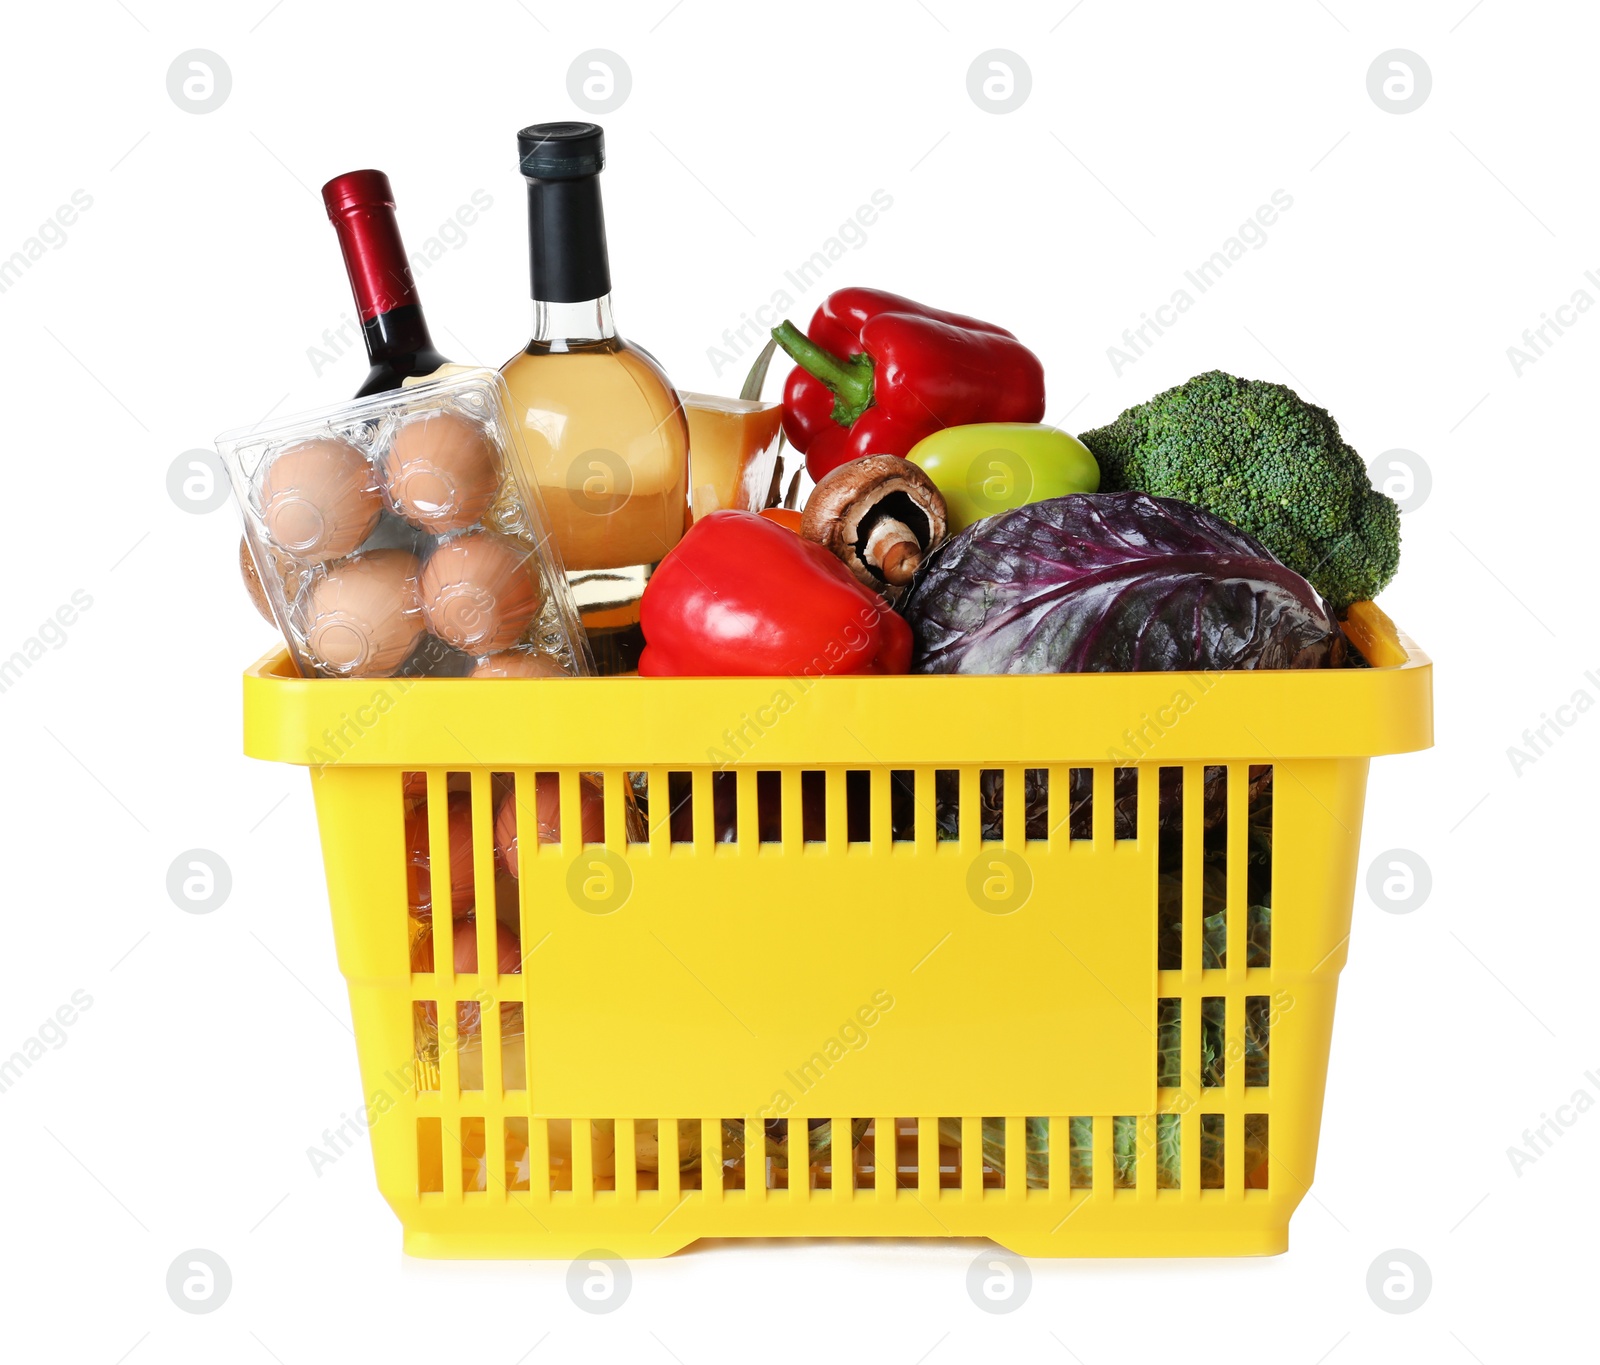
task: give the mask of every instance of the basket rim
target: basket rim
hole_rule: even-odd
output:
[[[954,676],[464,679],[308,679],[295,676],[284,648],[272,650],[244,672],[244,750],[251,757],[311,767],[470,768],[691,768],[1044,766],[1362,758],[1427,749],[1433,744],[1431,659],[1401,632],[1406,662],[1385,667],[1309,670]]]

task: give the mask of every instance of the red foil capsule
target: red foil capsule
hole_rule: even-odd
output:
[[[366,169],[349,172],[329,180],[322,190],[324,204],[338,237],[362,322],[402,306],[418,304],[416,288],[396,223],[394,198],[388,178],[382,171]]]

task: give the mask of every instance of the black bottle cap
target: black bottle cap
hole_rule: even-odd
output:
[[[583,122],[548,122],[527,127],[519,131],[518,144],[521,173],[528,179],[565,180],[597,175],[604,167],[604,133],[599,125]]]

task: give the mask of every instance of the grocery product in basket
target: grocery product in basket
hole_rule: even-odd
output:
[[[392,509],[411,525],[440,535],[465,530],[480,520],[500,486],[495,452],[482,425],[450,411],[425,412],[400,424],[383,458],[382,479]]]
[[[1028,1188],[1049,1188],[1053,1181],[1065,1179],[1070,1188],[1086,1189],[1092,1185],[1092,1120],[1077,1115],[1069,1120],[1066,1171],[1052,1171],[1049,1119],[1033,1117],[1024,1120],[1024,1174]],[[1127,1116],[1114,1119],[1112,1126],[1112,1181],[1114,1188],[1135,1189],[1142,1142],[1139,1119]],[[1157,1189],[1181,1188],[1181,1149],[1179,1115],[1161,1113],[1153,1118]],[[1246,1124],[1243,1134],[1246,1187],[1265,1188],[1267,1152],[1264,1129],[1258,1124]],[[1005,1172],[1006,1130],[1004,1119],[986,1118],[981,1121],[981,1152],[986,1177]],[[1220,1189],[1224,1187],[1223,1145],[1217,1136],[1203,1127],[1200,1131],[1200,1187]],[[941,1118],[938,1126],[945,1163],[954,1165],[963,1137],[960,1119]]]
[[[573,1123],[569,1120],[549,1119],[547,1137],[552,1191],[571,1190],[573,1179]],[[598,1188],[613,1188],[616,1173],[617,1143],[616,1123],[611,1120],[592,1120],[590,1127],[591,1170]],[[657,1123],[635,1125],[634,1164],[642,1189],[655,1187],[661,1165],[660,1129]],[[678,1120],[677,1125],[678,1170],[684,1175],[703,1170],[705,1163],[702,1127],[698,1120]],[[771,1183],[780,1188],[788,1185],[788,1139],[783,1121],[768,1122],[761,1159],[763,1179],[767,1163],[779,1174]],[[738,1168],[748,1161],[744,1121],[726,1119],[718,1125],[723,1168]],[[806,1168],[820,1167],[831,1160],[831,1120],[823,1119],[809,1123]],[[506,1187],[514,1190],[528,1187],[528,1149],[524,1142],[508,1138]],[[853,1120],[852,1125],[853,1147],[859,1145],[870,1120]]]
[[[240,573],[252,603],[260,615],[270,624],[275,624],[269,599],[249,547],[248,540],[241,535],[238,554]],[[274,555],[272,570],[282,576],[280,563]]]
[[[1309,580],[1340,614],[1354,602],[1373,599],[1394,576],[1399,556],[1399,509],[1392,499],[1373,489],[1363,460],[1343,439],[1333,416],[1282,385],[1213,371],[1198,376],[1122,413],[1111,424],[1082,433],[1082,439],[1100,463],[1102,491],[1133,490],[1194,503],[1256,538],[1281,561]]]
[[[452,913],[457,919],[474,909],[474,879],[471,796],[467,791],[449,793],[447,797],[448,876]],[[432,865],[428,803],[423,797],[406,813],[405,828],[408,903],[413,914],[423,921],[431,917],[433,905]]]
[[[476,917],[470,915],[454,920],[451,931],[454,970],[458,973],[473,974],[479,971]],[[504,925],[496,923],[496,943],[497,969],[501,974],[516,974],[521,972],[520,944],[515,933]],[[431,930],[418,960],[422,965],[413,966],[415,971],[430,972],[434,970],[433,939]],[[462,1031],[476,1033],[478,1029],[478,1012],[474,1008],[465,1014],[470,1026]],[[435,1017],[429,1013],[428,1018],[436,1023]]]
[[[679,542],[689,522],[689,432],[679,396],[652,356],[619,337],[612,317],[611,282],[599,177],[605,161],[602,129],[591,123],[534,124],[518,133],[519,164],[528,185],[533,334],[526,347],[502,367],[526,441],[525,470],[542,489],[551,524],[601,673],[623,673],[634,669],[642,645],[637,606],[652,568]]]
[[[383,676],[393,672],[410,654],[424,627],[418,596],[419,562],[409,551],[397,548],[377,548],[340,560],[312,577],[290,608],[291,617],[312,662],[327,673],[354,676]]]
[[[429,631],[446,643],[472,656],[486,656],[506,649],[521,638],[542,604],[542,588],[533,545],[480,529],[439,542],[429,555],[418,582],[418,596]]]
[[[536,774],[534,802],[528,802],[526,795],[510,789],[502,794],[496,808],[494,839],[496,857],[514,878],[519,876],[518,843],[519,824],[525,829],[532,828],[537,843],[558,843],[561,839],[561,817],[559,779],[554,772]],[[579,781],[581,840],[589,844],[603,843],[605,838],[603,793],[599,779],[591,774],[581,774]]]
[[[468,676],[483,678],[534,678],[567,676],[559,660],[553,656],[535,648],[515,648],[486,656],[474,665]]]
[[[437,1088],[442,1048],[449,1046],[455,1053],[463,1085],[473,1089],[483,1089],[483,1005],[476,999],[463,1001],[450,1028],[441,1039],[437,1006],[431,1001],[418,1003],[413,1012],[417,1078],[422,1088]],[[453,967],[456,973],[475,974],[480,969],[476,917],[457,918],[451,927]],[[515,1026],[509,1030],[502,1025],[502,1042],[514,1044],[506,1049],[507,1083],[525,1088],[525,1063],[517,1044],[523,1036],[520,1006],[507,1021]],[[499,922],[495,924],[497,971],[503,975],[518,975],[522,969],[520,943],[515,933]],[[431,973],[435,966],[433,925],[413,919],[412,971]]]
[[[492,370],[463,370],[336,407],[225,435],[217,440],[243,513],[253,566],[272,566],[259,582],[302,675],[327,677],[522,676],[587,673],[592,666],[536,488],[521,481],[519,436],[503,382]]]
[[[943,494],[947,507],[949,530],[952,534],[989,515],[1067,494],[1099,492],[1099,468],[1093,456],[1079,439],[1057,428],[1035,423],[990,422],[943,428],[920,440],[905,457],[924,470]]]
[[[1245,850],[1246,967],[1254,968],[1270,966],[1272,922],[1271,896],[1273,769],[1269,766],[1251,769],[1247,798],[1248,822]],[[1203,781],[1203,863],[1201,871],[1201,969],[1221,969],[1228,966],[1227,933],[1226,769],[1208,766]],[[1163,781],[1160,810],[1160,862],[1157,895],[1160,963],[1164,967],[1181,967],[1182,865],[1180,788]],[[1133,837],[1130,817],[1126,837]]]
[[[911,639],[905,622],[876,594],[860,584],[840,560],[820,546],[754,513],[724,510],[701,519],[659,567],[642,599],[642,623],[647,645],[638,667],[642,676],[818,675],[906,672]]]
[[[765,504],[773,477],[782,436],[782,403],[685,392],[680,395],[688,426],[690,446],[691,504],[695,518],[716,510],[759,511]]]
[[[427,795],[427,775],[422,772],[406,773],[402,783],[402,793],[407,813],[413,809],[416,803],[425,799]],[[448,773],[446,780],[446,789],[449,794],[469,792],[471,787],[470,773]]]
[[[1314,589],[1252,538],[1196,506],[1174,500],[1127,492],[1069,496],[1029,505],[985,519],[944,543],[925,565],[900,605],[915,635],[914,671],[926,673],[1026,673],[1320,667],[1342,662],[1346,642],[1336,622]]]
[[[384,502],[378,478],[359,447],[338,438],[316,438],[283,446],[270,457],[261,476],[258,495],[263,523],[273,546],[284,553],[304,560],[325,561],[351,554],[375,529]]]
[[[944,540],[947,528],[946,502],[934,483],[919,467],[895,455],[872,455],[838,466],[818,483],[808,499],[801,523],[801,535],[833,553],[863,585],[892,602],[901,594],[928,553]]]
[[[762,508],[759,515],[799,535],[803,522],[803,512],[797,509],[778,506]]]
[[[763,1150],[758,1156],[763,1179],[766,1165],[782,1175],[772,1182],[780,1188],[789,1183],[789,1126],[785,1120],[766,1120],[763,1131]],[[571,1189],[571,1123],[554,1119],[549,1128],[552,1189]],[[593,1167],[597,1181],[608,1182],[615,1174],[616,1140],[615,1122],[598,1119],[592,1123],[594,1152]],[[696,1120],[678,1122],[678,1168],[683,1174],[704,1168],[705,1157],[701,1124]],[[723,1166],[734,1167],[749,1163],[752,1153],[747,1145],[745,1121],[739,1119],[727,1119],[718,1124]],[[801,1169],[818,1168],[832,1161],[832,1120],[815,1118],[806,1124],[806,1157]],[[658,1125],[635,1125],[634,1160],[636,1171],[648,1176],[659,1173],[661,1145]],[[857,1119],[851,1122],[851,1149],[859,1147],[871,1120]],[[747,1181],[759,1178],[753,1174],[746,1174]]]
[[[781,774],[768,770],[755,773],[756,801],[756,833],[759,842],[774,843],[782,838]],[[801,838],[807,842],[820,842],[825,838],[825,785],[820,770],[800,774]],[[713,839],[722,844],[736,841],[738,829],[738,809],[734,772],[722,772],[712,784]],[[689,799],[690,774],[668,774],[669,833],[673,842],[692,842],[694,835],[694,811]],[[868,795],[866,772],[852,771],[846,774],[847,839],[864,843],[868,837],[867,811]],[[641,798],[640,804],[648,811],[648,802]]]
[[[828,1119],[813,1119],[806,1121],[807,1155],[805,1166],[810,1167],[824,1165],[832,1160],[832,1121]],[[776,1170],[788,1170],[790,1153],[789,1122],[779,1119],[766,1120],[764,1130],[766,1157]],[[866,1119],[853,1119],[850,1125],[852,1151],[859,1148],[871,1121]]]
[[[784,429],[789,443],[805,455],[810,477],[819,481],[840,464],[871,454],[905,455],[918,441],[941,427],[983,422],[1038,422],[1044,417],[1045,395],[1042,366],[1036,356],[1006,330],[970,317],[931,308],[885,291],[851,286],[831,293],[814,315],[806,334],[786,320],[772,334],[796,364],[784,387]]]
[[[1343,615],[1341,626],[1348,640],[1373,667],[1387,667],[1401,665],[1406,661],[1407,653],[1394,623],[1383,610],[1372,601],[1359,601],[1352,604]]]

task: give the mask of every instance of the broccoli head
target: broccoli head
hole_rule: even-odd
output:
[[[1102,492],[1130,490],[1192,502],[1254,536],[1284,563],[1306,578],[1341,614],[1352,602],[1374,598],[1395,574],[1399,555],[1399,509],[1393,500],[1372,488],[1363,460],[1341,437],[1336,422],[1326,410],[1306,402],[1287,386],[1210,371],[1123,412],[1109,425],[1080,434],[1100,465]]]

